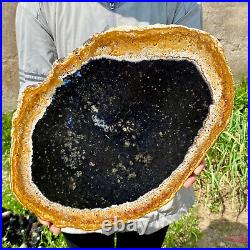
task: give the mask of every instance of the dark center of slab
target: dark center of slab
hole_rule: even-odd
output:
[[[205,81],[194,64],[186,60],[179,61],[171,60],[156,60],[135,62],[121,61],[106,59],[99,59],[91,61],[75,73],[64,78],[64,85],[58,87],[52,101],[43,117],[37,123],[32,136],[33,146],[32,179],[44,196],[50,200],[68,206],[78,208],[102,208],[135,200],[149,191],[157,187],[181,164],[188,149],[192,144],[208,113],[209,106],[212,102],[210,91]]]

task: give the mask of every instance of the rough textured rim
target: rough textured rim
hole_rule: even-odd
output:
[[[205,154],[228,124],[232,112],[234,92],[232,75],[225,58],[222,47],[217,40],[204,31],[173,25],[154,25],[145,27],[118,27],[93,36],[82,48],[75,50],[64,59],[60,59],[54,63],[53,67],[45,81],[39,85],[29,86],[19,98],[17,110],[14,115],[12,125],[11,168],[11,188],[15,195],[22,205],[33,212],[42,219],[50,221],[59,227],[70,227],[82,229],[87,231],[101,229],[103,220],[114,221],[114,216],[125,222],[139,218],[150,212],[156,210],[171,200],[203,158]],[[167,59],[187,59],[193,62],[201,72],[210,87],[214,104],[210,106],[209,114],[195,139],[194,143],[189,149],[182,164],[164,181],[156,188],[145,194],[134,201],[101,209],[75,209],[52,202],[43,196],[31,179],[32,145],[31,137],[35,125],[44,113],[56,88],[62,84],[61,77],[74,72],[91,59],[100,57],[108,57],[120,60],[124,59],[134,61],[145,59],[151,60],[160,58]]]

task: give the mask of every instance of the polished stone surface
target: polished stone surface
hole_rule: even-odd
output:
[[[50,200],[65,205],[78,208],[86,208],[105,207],[134,200],[156,187],[174,171],[183,160],[186,153],[208,113],[209,106],[212,102],[211,96],[208,86],[195,66],[190,61],[176,61],[156,60],[135,62],[119,61],[108,59],[100,59],[91,61],[73,74],[64,78],[64,84],[56,90],[52,102],[43,116],[36,125],[33,135],[33,150],[32,179],[44,195]]]

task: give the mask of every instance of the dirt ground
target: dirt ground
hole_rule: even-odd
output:
[[[199,204],[198,207],[199,227],[202,233],[202,238],[198,242],[198,247],[206,248],[219,247],[226,247],[224,248],[233,247],[248,247],[248,212],[246,207],[239,215],[236,208],[235,210],[229,202],[225,206],[225,210],[223,214],[217,214],[211,213],[209,209],[203,204]]]

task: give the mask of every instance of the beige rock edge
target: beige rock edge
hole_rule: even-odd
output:
[[[228,124],[232,111],[234,94],[233,79],[221,46],[217,40],[206,32],[181,26],[154,25],[143,27],[118,27],[93,36],[82,48],[75,50],[65,58],[57,60],[44,82],[38,85],[29,86],[18,99],[18,107],[13,118],[11,156],[11,187],[17,199],[28,209],[44,220],[50,221],[58,227],[69,227],[82,229],[87,231],[100,229],[103,220],[114,221],[114,216],[125,222],[139,218],[152,211],[156,210],[171,200],[203,158],[205,154]],[[92,209],[79,209],[63,206],[57,203],[49,201],[38,189],[31,179],[32,147],[32,133],[36,123],[43,115],[46,109],[50,104],[56,88],[63,84],[62,77],[75,71],[92,59],[103,57],[113,58],[119,60],[139,61],[145,59],[149,60],[160,59],[174,59],[178,60],[187,59],[193,62],[200,71],[207,82],[212,94],[213,102],[203,126],[198,133],[193,144],[189,149],[183,161],[173,173],[156,188],[145,194],[134,201],[112,206],[102,209],[98,208]]]

